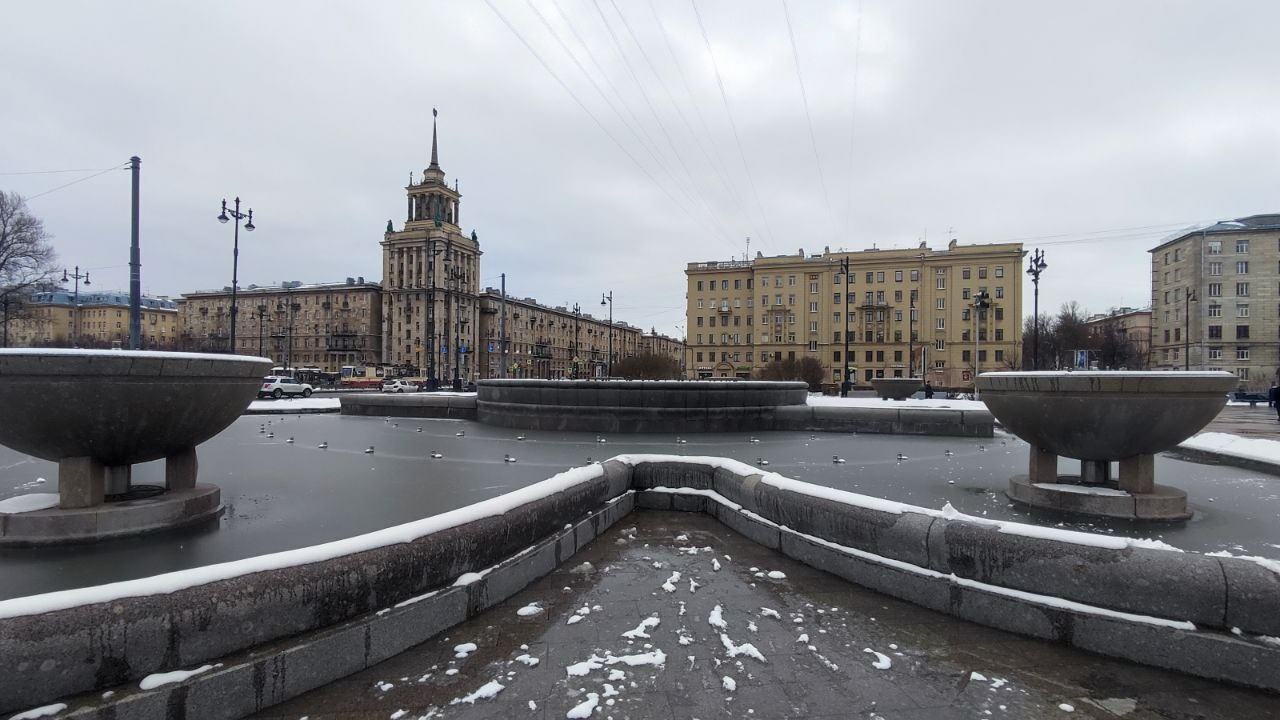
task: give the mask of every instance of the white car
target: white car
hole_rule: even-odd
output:
[[[295,396],[310,397],[313,391],[312,385],[300,382],[295,378],[284,376],[265,376],[258,391],[258,398],[269,397],[278,399],[286,395]]]
[[[418,392],[418,385],[403,379],[397,378],[383,381],[382,392],[392,392],[396,393],[411,392]]]

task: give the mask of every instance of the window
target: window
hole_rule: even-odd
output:
[[[901,290],[894,291],[894,302],[902,302],[903,298],[903,294]]]
[[[910,271],[910,280],[913,282],[919,282],[919,271],[914,269]]]
[[[1243,381],[1249,380],[1249,368],[1245,367],[1243,368],[1237,368],[1236,373],[1239,379]]]
[[[1236,360],[1250,360],[1250,348],[1247,346],[1238,346],[1236,349]]]
[[[1218,255],[1222,254],[1222,245],[1220,240],[1211,240],[1206,243],[1207,250],[1206,251],[1208,255]]]
[[[865,352],[865,362],[873,362],[874,352],[869,350]]]
[[[1209,283],[1208,288],[1208,295],[1211,297],[1222,297],[1222,283]]]
[[[962,321],[969,321],[971,317],[971,309],[967,308],[962,309],[962,313],[961,317]]]
[[[770,276],[764,274],[761,278],[761,287],[769,287],[769,282]]]
[[[936,299],[935,309],[940,310],[945,310],[945,298],[940,298]]]
[[[734,282],[734,289],[736,290],[741,289],[741,279],[735,279]]]
[[[1003,298],[1004,296],[1003,287],[998,285],[995,289],[995,298]]]
[[[1222,346],[1210,346],[1208,349],[1208,359],[1213,360],[1218,360],[1222,359]]]
[[[1218,304],[1213,304],[1208,307],[1208,317],[1222,317],[1222,306]]]
[[[1236,285],[1236,296],[1249,296],[1249,282],[1237,282]]]
[[[1249,325],[1236,325],[1236,339],[1248,339],[1250,336],[1249,329]]]
[[[1181,328],[1174,328],[1174,335],[1173,340],[1176,342],[1181,340]]]
[[[1181,279],[1181,268],[1175,268],[1173,276],[1173,280],[1178,283]]]
[[[729,288],[728,281],[729,280],[725,279],[721,281],[721,288],[722,290],[726,290]]]
[[[903,358],[903,351],[899,350],[894,350],[894,362],[902,362]]]
[[[902,282],[904,278],[904,274],[902,270],[896,270],[894,273],[895,278],[895,282]]]
[[[1211,339],[1218,339],[1222,338],[1222,325],[1208,325],[1208,337]]]
[[[1236,274],[1248,274],[1249,270],[1249,265],[1248,261],[1237,261],[1236,266]]]
[[[935,328],[939,330],[945,330],[945,322],[944,318],[937,318]]]
[[[833,304],[841,304],[842,300],[842,297],[840,293],[833,293]]]
[[[715,327],[716,325],[716,317],[714,316],[709,316],[708,322],[710,327]]]
[[[994,350],[994,360],[997,362],[1003,362],[1004,358],[1004,350]]]
[[[841,321],[841,315],[838,311],[833,314],[833,324],[838,325]]]
[[[809,312],[814,313],[818,312],[818,302],[809,302]]]
[[[1247,254],[1249,251],[1249,239],[1239,239],[1236,241],[1235,252],[1241,254]]]
[[[782,299],[782,295],[780,294],[776,294],[774,304],[779,306],[783,304]]]
[[[994,337],[995,341],[1004,341],[1004,331],[1000,328],[996,328],[994,332]]]
[[[946,280],[944,276],[939,275],[936,279],[935,287],[939,290],[942,290],[946,288]]]
[[[788,299],[787,304],[790,305],[795,305],[795,295],[793,294],[788,294]]]
[[[697,281],[696,285],[696,289],[699,291],[703,291],[703,281],[699,280],[701,281]]]
[[[703,353],[701,352],[697,352],[696,355],[696,362],[700,362],[699,363],[703,362]]]
[[[964,267],[962,270],[962,279],[966,280],[971,279],[971,269],[968,267]]]
[[[791,286],[795,286],[796,284],[796,276],[794,275],[789,275],[788,278],[788,285]]]
[[[701,328],[704,324],[704,319],[701,315],[696,318],[696,326]]]
[[[978,275],[979,279],[984,279],[988,276],[986,267],[978,267]]]
[[[901,322],[903,318],[903,314],[901,310],[895,310],[894,317],[895,321]]]
[[[697,300],[697,305],[696,305],[698,309],[703,309],[704,307],[704,302],[702,299],[698,299],[700,300]]]
[[[878,350],[880,351],[876,351],[876,361],[880,362],[884,362],[885,358],[885,354],[883,350]]]
[[[1222,263],[1218,261],[1213,261],[1208,263],[1208,275],[1213,276],[1218,276],[1222,275]]]
[[[818,282],[812,280],[809,284],[809,291],[812,295],[818,293]]]
[[[874,280],[874,273],[872,272],[867,272],[866,275],[866,279],[865,277],[867,283],[872,283]]]
[[[1004,278],[1004,266],[995,266],[995,278]]]
[[[811,321],[809,324],[809,331],[812,333],[816,333],[818,330],[818,325],[817,321]]]
[[[1241,318],[1246,318],[1250,316],[1249,311],[1249,304],[1236,304],[1236,311],[1237,309],[1236,317]]]
[[[972,356],[971,351],[966,349],[962,351],[962,361],[967,363],[971,361]]]

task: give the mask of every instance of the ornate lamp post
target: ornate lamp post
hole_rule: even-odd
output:
[[[240,200],[237,196],[234,200],[234,208],[229,212],[225,198],[222,201],[222,212],[217,218],[219,222],[226,224],[231,218],[236,220],[234,232],[233,257],[233,280],[231,288],[230,322],[230,352],[235,354],[236,324],[238,310],[236,301],[238,274],[238,234],[241,220],[248,219],[244,226],[246,231],[251,232],[256,228],[253,222],[253,212],[250,208],[246,215],[240,212]]]
[[[1189,321],[1190,303],[1198,301],[1195,290],[1190,288],[1186,288],[1184,299],[1184,326],[1183,330],[1184,336],[1184,369],[1190,371],[1190,358],[1189,354],[1190,338],[1190,328]]]
[[[80,280],[83,280],[85,285],[90,285],[89,274],[87,270],[81,275],[78,264],[69,275],[65,268],[62,280],[63,284],[74,279],[73,308],[72,307],[73,316],[73,336],[72,340],[73,346],[78,347],[78,342],[80,337],[79,318],[78,291]]]
[[[849,376],[849,325],[850,313],[848,292],[850,265],[849,259],[846,257],[839,261],[844,283],[843,297],[844,301],[844,348],[842,357],[843,366],[841,370],[841,384],[840,389],[841,397],[847,397],[851,384]]]
[[[1042,249],[1037,249],[1034,255],[1030,257],[1027,272],[1032,278],[1034,288],[1033,321],[1033,370],[1039,370],[1039,329],[1040,325],[1038,313],[1038,285],[1041,274],[1047,266]]]
[[[611,367],[613,358],[613,299],[612,292],[610,291],[606,294],[602,294],[601,306],[603,306],[607,303],[609,307],[609,328],[608,351],[606,377],[612,377]]]
[[[264,320],[268,313],[268,307],[264,304],[257,305],[257,317],[259,321],[259,356],[264,356]]]
[[[986,309],[991,306],[990,295],[985,291],[979,291],[973,295],[973,306],[975,326],[974,339],[975,343],[974,366],[974,399],[979,399],[979,393],[977,377],[980,373],[980,337],[982,326],[981,321]]]

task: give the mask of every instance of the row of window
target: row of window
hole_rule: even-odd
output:
[[[743,288],[744,279],[700,280],[695,281],[696,291],[716,290],[718,285],[720,290],[729,290],[731,281],[733,289],[738,290]],[[782,276],[760,275],[760,287],[793,287],[797,285],[797,274]],[[893,282],[903,282],[905,277],[909,277],[911,282],[918,282],[920,278],[920,271],[912,268],[907,276],[903,270],[893,270]],[[887,281],[887,271],[866,271],[865,276],[865,283],[883,283]],[[819,283],[811,273],[808,284],[809,292],[815,294],[819,292]],[[994,277],[1002,279],[1005,275],[1005,266],[995,266],[993,269]],[[974,270],[969,267],[961,267],[961,275],[963,279],[971,279]],[[988,268],[980,265],[977,269],[977,278],[982,279],[988,278]],[[834,284],[846,284],[844,275],[836,274],[833,280]],[[748,290],[753,288],[753,278],[745,278],[745,286]],[[849,273],[847,284],[852,284],[856,278],[856,273]],[[937,275],[942,276],[945,272],[945,268],[937,268]]]
[[[750,351],[719,351],[718,356],[720,362],[753,362],[754,353]],[[864,359],[868,363],[877,362],[881,363],[888,362],[885,351],[865,351]],[[695,352],[695,362],[700,363],[717,361],[717,351]],[[774,353],[764,351],[760,352],[760,362],[765,363],[782,356],[781,352]],[[994,362],[1004,361],[1004,350],[997,349],[993,351]],[[988,361],[988,350],[980,349],[977,354],[980,363]],[[905,354],[901,351],[894,351],[892,362],[902,363]],[[961,360],[966,363],[971,362],[972,355],[970,350],[963,350]],[[934,368],[945,369],[945,360],[934,360]],[[840,351],[834,351],[833,362],[840,363]],[[809,343],[808,351],[817,351],[816,343]],[[795,359],[795,351],[788,351],[788,357]],[[852,352],[849,361],[856,362]]]
[[[1223,252],[1222,240],[1207,240],[1205,244],[1207,255],[1221,255]],[[1245,254],[1249,253],[1250,245],[1250,240],[1246,238],[1240,238],[1235,241],[1235,252],[1238,254]],[[1175,248],[1172,252],[1172,262],[1181,262],[1183,254],[1181,248]],[[1170,263],[1171,255],[1169,251],[1163,254],[1163,264],[1167,267]],[[1280,240],[1278,240],[1278,249],[1280,249]]]
[[[741,298],[733,298],[731,307],[729,299],[721,299],[718,306],[715,299],[696,299],[696,309],[718,309],[723,312],[732,309],[739,309],[743,306]],[[864,295],[864,305],[886,305],[887,296],[885,291],[866,291]],[[856,293],[833,293],[833,304],[857,304]],[[785,304],[782,294],[774,294],[773,306],[792,306],[796,304],[796,294],[787,294]],[[946,297],[935,298],[935,310],[946,310]],[[994,291],[994,298],[1001,299],[1005,297],[1003,286],[995,286]],[[900,290],[893,293],[894,303],[903,303],[904,293]],[[970,288],[962,288],[962,300],[969,300],[973,297]],[[818,312],[820,303],[816,301],[809,301],[809,312]],[[761,308],[770,306],[769,295],[761,295]],[[912,304],[918,299],[917,291],[912,290],[910,296]],[[754,298],[750,297],[747,300],[747,307],[754,307]],[[987,292],[987,286],[978,287],[978,293]]]

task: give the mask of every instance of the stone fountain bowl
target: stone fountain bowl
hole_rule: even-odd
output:
[[[923,389],[924,380],[920,378],[879,378],[870,380],[870,382],[880,398],[888,400],[905,400],[918,391]]]
[[[89,456],[110,467],[159,459],[193,447],[219,433],[244,412],[273,363],[268,358],[170,352],[102,350],[0,349],[0,444],[45,460]]]
[[[1229,392],[1239,380],[1230,372],[1075,371],[985,372],[977,380],[980,396],[997,420],[1009,431],[1033,445],[1062,456],[1084,460],[1107,461],[1161,452],[1177,445],[1207,425],[1223,409]]]

